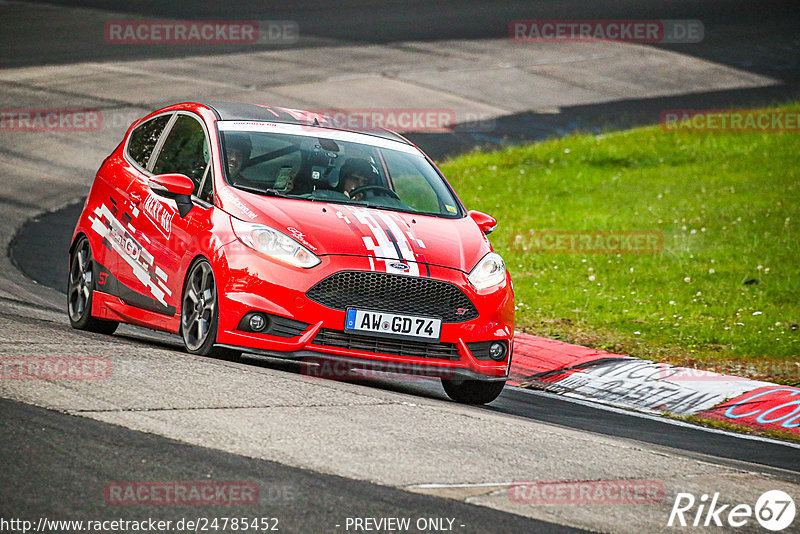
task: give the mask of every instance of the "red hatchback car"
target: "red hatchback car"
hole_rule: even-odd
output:
[[[466,210],[432,160],[402,136],[386,131],[356,132],[337,128],[323,115],[276,107],[223,103],[184,103],[164,108],[136,121],[98,171],[74,234],[70,252],[68,311],[73,328],[112,334],[120,321],[179,334],[189,352],[202,355],[236,355],[244,352],[359,368],[440,377],[447,395],[458,402],[487,403],[499,396],[509,372],[514,328],[514,298],[511,280],[504,263],[486,238],[497,222],[488,215]]]

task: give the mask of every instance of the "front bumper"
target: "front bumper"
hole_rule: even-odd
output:
[[[248,251],[244,252],[234,244],[229,250],[223,249],[226,257],[220,264],[228,267],[228,272],[218,273],[220,301],[220,316],[217,337],[217,345],[268,356],[294,359],[317,358],[375,370],[442,377],[455,377],[488,380],[503,380],[508,376],[514,327],[514,311],[513,294],[509,279],[501,286],[480,292],[475,291],[468,282],[464,272],[430,265],[430,278],[452,283],[463,291],[478,311],[478,317],[467,321],[442,323],[439,343],[397,341],[371,335],[349,334],[344,333],[345,311],[324,306],[308,298],[306,292],[318,282],[339,271],[363,271],[374,272],[382,261],[358,256],[323,256],[321,264],[310,270],[298,269]],[[243,331],[239,324],[246,314],[256,311],[307,323],[307,327],[290,337]],[[504,340],[509,344],[506,357],[500,361],[475,357],[468,343]]]

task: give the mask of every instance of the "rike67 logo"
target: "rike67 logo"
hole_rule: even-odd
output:
[[[709,494],[704,494],[697,500],[693,494],[687,493],[677,493],[667,524],[668,527],[715,527],[738,528],[750,524],[753,518],[764,528],[771,531],[782,531],[793,524],[796,513],[795,503],[791,496],[780,490],[772,490],[764,493],[757,499],[754,508],[748,504],[739,504],[735,505],[719,503],[719,493],[715,493],[709,498]]]

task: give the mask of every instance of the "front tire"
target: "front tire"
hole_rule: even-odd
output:
[[[484,404],[489,403],[496,399],[502,391],[505,385],[505,381],[487,381],[463,379],[442,379],[442,386],[449,397],[456,402],[467,404]]]
[[[219,315],[218,296],[214,275],[210,264],[205,258],[195,262],[190,269],[184,287],[181,308],[181,334],[187,352],[203,356],[210,356],[231,359],[237,358],[241,353],[233,350],[213,347],[216,342]]]
[[[67,287],[67,309],[71,326],[76,329],[105,334],[111,334],[117,329],[119,322],[99,319],[91,315],[93,296],[95,288],[94,271],[94,262],[89,241],[86,237],[81,236],[70,253],[70,268]]]

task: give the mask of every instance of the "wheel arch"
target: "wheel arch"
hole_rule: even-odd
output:
[[[92,245],[91,240],[86,233],[82,231],[78,231],[73,237],[69,247],[68,252],[71,255],[74,251],[78,242],[79,242],[81,238],[86,238],[89,243],[90,249]]]
[[[183,310],[184,293],[185,293],[189,274],[195,265],[201,261],[205,260],[211,265],[212,273],[214,273],[215,281],[216,284],[216,273],[213,262],[203,253],[196,253],[187,264],[182,274],[182,282],[180,288],[180,297],[178,300],[178,306],[176,306],[176,313],[178,316],[178,333],[182,333],[183,322],[182,318]]]

